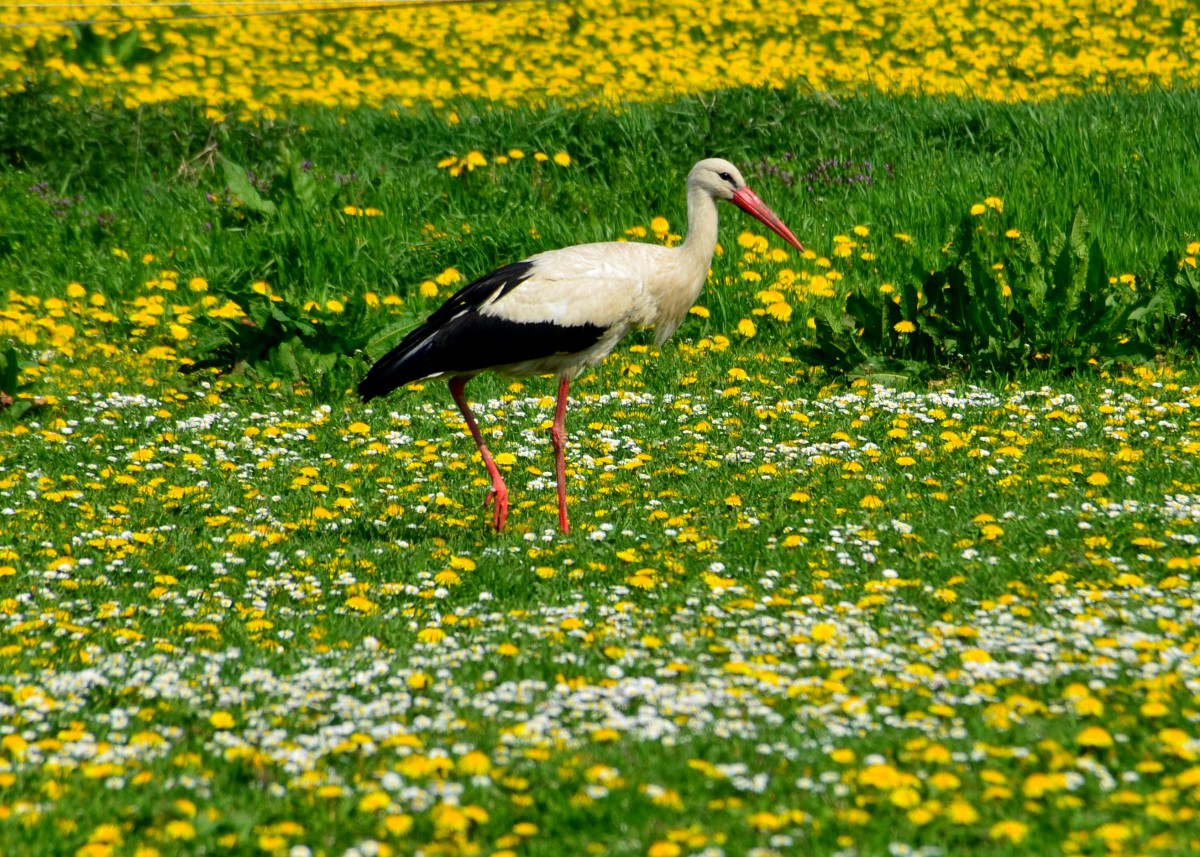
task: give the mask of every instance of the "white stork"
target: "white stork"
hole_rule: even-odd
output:
[[[497,531],[504,527],[508,509],[508,491],[463,393],[467,381],[486,370],[510,377],[553,375],[559,378],[555,416],[551,434],[555,452],[560,531],[568,533],[565,467],[565,418],[570,380],[587,368],[599,364],[631,329],[656,326],[656,345],[665,342],[681,324],[706,281],[718,234],[717,200],[728,200],[750,214],[803,253],[803,245],[746,183],[736,167],[724,159],[700,160],[686,179],[688,227],[684,243],[674,248],[638,243],[614,242],[587,244],[543,252],[493,271],[463,287],[373,366],[357,388],[365,402],[414,381],[448,377],[450,391],[479,450],[493,483],[484,505],[494,504],[493,523]]]

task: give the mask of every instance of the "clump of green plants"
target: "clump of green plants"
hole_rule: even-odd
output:
[[[305,389],[320,401],[338,399],[365,369],[365,361],[359,356],[372,338],[375,325],[367,322],[368,307],[364,300],[304,300],[292,293],[277,294],[267,283],[258,281],[241,290],[224,294],[224,302],[197,322],[197,359],[180,367],[187,374],[209,369],[279,381],[295,389]]]
[[[931,273],[915,262],[911,281],[874,294],[851,293],[841,314],[829,307],[815,317],[815,334],[794,349],[807,362],[840,371],[894,371],[921,376],[954,371],[1011,374],[1024,369],[1074,370],[1091,361],[1151,359],[1161,326],[1148,323],[1152,317],[1168,311],[1155,289],[1110,282],[1103,254],[1082,209],[1077,211],[1066,231],[1044,245],[1024,235],[1009,233],[1010,248],[997,263],[995,241],[973,217],[962,220],[946,250],[948,263]],[[1194,290],[1191,307],[1198,303]]]
[[[220,175],[225,181],[227,195],[244,209],[266,218],[275,216],[281,206],[295,206],[311,214],[331,204],[332,198],[321,193],[317,182],[311,174],[311,163],[283,146],[270,174],[260,177],[241,165],[221,155],[216,156],[221,168]]]
[[[15,346],[10,344],[0,358],[0,414],[5,414],[11,417],[19,417],[36,404],[36,400],[19,396],[28,392],[32,385],[29,381],[22,377],[23,362]]]
[[[1173,253],[1166,254],[1147,283],[1153,295],[1146,306],[1135,313],[1136,320],[1159,331],[1160,344],[1163,348],[1193,350],[1200,348],[1200,278],[1197,274],[1196,252],[1200,247],[1200,242],[1194,242],[1188,246],[1188,254],[1181,260]]]

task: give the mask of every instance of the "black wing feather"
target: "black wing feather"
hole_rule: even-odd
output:
[[[576,353],[593,345],[606,333],[606,328],[596,325],[563,326],[552,322],[518,322],[479,313],[480,307],[506,294],[532,275],[533,262],[523,261],[505,266],[470,283],[453,295],[422,324],[411,332],[394,348],[375,363],[357,388],[364,402],[386,394],[407,383],[434,375],[459,373],[469,375],[497,366],[518,363],[560,353]]]
[[[517,286],[532,276],[533,261],[525,260],[501,267],[471,282],[447,299],[444,304],[428,317],[425,323],[406,338],[411,338],[416,334],[428,328],[439,328],[465,310],[476,310],[488,301],[500,299]]]

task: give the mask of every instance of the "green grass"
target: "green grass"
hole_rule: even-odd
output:
[[[552,381],[480,379],[467,388],[494,451],[511,453],[509,530],[490,532],[483,469],[440,382],[364,406],[334,387],[317,392],[260,373],[180,375],[169,346],[194,354],[196,329],[177,341],[166,321],[203,312],[187,281],[202,276],[221,300],[265,279],[294,312],[307,300],[346,300],[347,312],[307,311],[325,328],[352,316],[376,333],[405,324],[435,305],[415,287],[452,266],[467,276],[549,246],[613,238],[659,214],[682,225],[682,174],[702,154],[809,167],[829,158],[894,164],[894,179],[809,193],[763,175],[753,184],[803,240],[828,255],[835,236],[868,225],[877,260],[846,269],[862,289],[943,261],[941,248],[972,203],[1003,198],[1003,224],[1045,241],[1083,204],[1112,272],[1147,273],[1195,237],[1196,93],[1148,93],[1022,107],[864,97],[835,106],[797,93],[752,91],[614,113],[462,109],[456,126],[435,115],[301,114],[284,124],[209,128],[192,109],[62,111],[36,95],[0,101],[0,285],[9,295],[0,330],[17,342],[29,388],[0,422],[0,837],[22,855],[311,853],[723,854],[1042,853],[1177,853],[1200,850],[1195,809],[1197,692],[1200,377],[1184,362],[886,388],[803,367],[789,352],[803,325],[754,316],[755,293],[789,264],[746,257],[735,238],[749,224],[728,210],[706,307],[660,350],[642,333],[574,387],[568,422],[572,534],[557,535],[549,428]],[[224,203],[224,168],[194,159],[211,137],[225,158],[272,180],[273,214]],[[436,161],[477,148],[491,158],[515,146],[527,157],[453,180]],[[365,292],[403,297],[400,307],[362,308]],[[573,166],[534,163],[533,152],[569,152]],[[138,316],[159,295],[168,309],[154,324]],[[289,172],[295,159],[311,160],[311,188]],[[344,205],[381,208],[383,217],[347,217]],[[732,332],[748,316],[760,326],[752,340]]]
[[[875,180],[869,187],[788,187],[769,175],[754,181],[761,193],[815,250],[828,255],[832,237],[862,223],[881,236],[908,233],[926,265],[936,267],[939,249],[970,205],[992,195],[1004,199],[1009,225],[1038,236],[1062,229],[1080,204],[1087,210],[1114,271],[1142,273],[1197,234],[1200,210],[1190,158],[1199,132],[1200,92],[1190,91],[1095,96],[1040,104],[1001,105],[945,99],[897,99],[870,95],[835,103],[794,91],[744,90],[666,105],[631,105],[618,114],[566,108],[543,112],[464,105],[457,125],[434,113],[299,113],[286,122],[214,126],[188,105],[138,110],[50,106],[44,93],[25,94],[0,101],[0,163],[8,164],[3,187],[3,275],[39,293],[52,293],[66,279],[100,278],[119,294],[129,285],[113,279],[108,253],[114,243],[188,261],[218,281],[271,276],[276,285],[355,293],[367,287],[407,293],[416,279],[449,264],[474,272],[552,246],[613,238],[658,213],[683,224],[682,178],[695,159],[718,153],[738,163],[770,162],[802,176],[827,159],[873,164]],[[207,192],[223,195],[224,175],[203,153],[207,145],[262,177],[275,173],[284,144],[297,158],[311,160],[323,207],[285,212],[268,224],[232,220],[204,199]],[[511,148],[569,152],[577,164],[568,171],[494,168],[453,183],[434,164],[447,153],[501,154]],[[333,220],[334,205],[373,204],[387,212],[369,238]],[[83,196],[61,230],[26,189],[41,180],[59,197]],[[430,222],[456,239],[430,243],[420,231]],[[880,277],[907,275],[909,269],[880,260]],[[99,228],[81,213],[114,215],[114,223]],[[208,223],[237,240],[219,241],[205,229]],[[472,228],[471,241],[456,241],[463,223]]]

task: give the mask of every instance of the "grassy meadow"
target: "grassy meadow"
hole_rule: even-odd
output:
[[[1194,19],[1174,4],[1028,6],[1016,1],[993,8],[823,4],[820,8],[618,4],[428,7],[387,13],[0,30],[0,852],[43,857],[539,855],[1167,855],[1200,851],[1200,373],[1196,369],[1200,209],[1195,156],[1200,127]],[[507,531],[490,530],[486,474],[442,381],[419,384],[365,407],[350,392],[370,362],[468,279],[539,250],[591,240],[680,241],[687,168],[709,154],[728,157],[809,249],[796,254],[728,205],[707,288],[680,332],[661,348],[642,332],[572,387],[567,461],[572,533],[558,534],[550,435],[553,381],[479,378],[466,389],[512,493]],[[0,24],[49,20],[55,9],[0,10]]]

